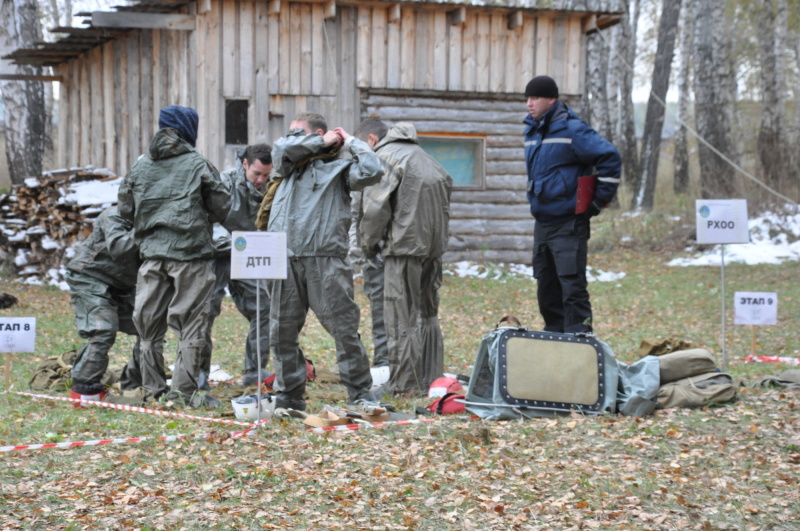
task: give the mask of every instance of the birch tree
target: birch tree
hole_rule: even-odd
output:
[[[762,99],[761,122],[758,137],[758,155],[766,183],[780,189],[787,172],[785,138],[785,130],[782,117],[785,111],[785,67],[783,52],[786,46],[786,33],[785,24],[787,12],[787,0],[764,0],[757,13],[760,59],[760,74]]]
[[[640,169],[638,177],[638,189],[632,200],[632,208],[650,210],[653,206],[659,159],[662,133],[666,108],[665,104],[674,52],[674,45],[681,5],[681,0],[663,0],[658,32],[658,39],[651,86],[651,93],[648,101],[640,161]]]
[[[692,13],[693,9],[692,0],[683,0],[679,28],[679,44],[680,64],[677,78],[678,98],[678,116],[681,122],[675,133],[673,163],[674,169],[673,188],[674,194],[687,194],[689,187],[689,167],[688,132],[683,124],[689,124],[690,82],[691,49],[693,26],[693,18]]]
[[[613,141],[611,130],[610,116],[608,102],[607,77],[609,58],[609,48],[604,35],[597,31],[587,37],[587,75],[589,87],[587,91],[588,119],[593,128],[610,141]]]
[[[694,73],[695,115],[696,129],[702,140],[699,145],[700,175],[701,194],[703,198],[725,198],[734,197],[737,188],[729,165],[721,156],[730,157],[733,153],[731,134],[730,108],[734,102],[729,101],[731,76],[725,44],[725,23],[724,12],[725,3],[717,0],[694,0]]]
[[[640,11],[640,0],[633,0],[633,9],[626,0],[623,4],[625,13],[620,24],[620,39],[619,53],[615,56],[614,67],[615,77],[619,78],[619,112],[620,134],[617,144],[623,163],[623,178],[625,183],[632,185],[635,180],[636,172],[638,165],[638,153],[634,119],[634,108],[632,98],[633,87],[634,67],[636,55],[636,35]]]
[[[34,81],[1,81],[0,85],[5,109],[5,125],[6,149],[11,182],[15,184],[21,183],[27,177],[40,175],[42,168],[42,157],[47,145],[45,100],[43,83]],[[0,19],[2,23],[0,30],[0,56],[5,55],[20,47],[32,47],[34,43],[43,40],[36,0],[0,0]],[[16,74],[35,76],[42,74],[42,68],[26,65],[17,65]]]

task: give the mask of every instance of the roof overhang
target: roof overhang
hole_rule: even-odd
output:
[[[55,67],[79,56],[98,46],[140,29],[166,29],[192,31],[196,25],[196,15],[188,14],[190,4],[197,4],[197,13],[203,13],[210,4],[207,0],[142,0],[123,6],[114,6],[115,11],[76,14],[85,17],[85,27],[56,27],[48,31],[64,36],[54,42],[38,42],[32,47],[18,49],[2,57],[17,65],[33,65],[45,67]],[[390,0],[240,0],[269,3],[272,12],[279,12],[281,2],[306,2],[327,4],[335,15],[336,5],[346,6],[393,5],[399,6],[412,5],[419,9],[439,10],[445,7],[456,16],[468,9],[484,9],[488,11],[503,11],[508,13],[508,28],[513,28],[521,23],[522,13],[532,11],[549,16],[584,15],[584,32],[591,33],[602,30],[619,22],[624,12],[624,0],[406,0],[398,2]],[[59,76],[38,76],[50,81]]]

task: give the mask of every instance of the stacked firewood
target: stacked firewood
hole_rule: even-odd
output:
[[[87,181],[110,182],[115,181],[119,178],[108,170],[89,167],[46,172],[37,178],[27,178],[23,184],[13,186],[9,194],[0,195],[0,257],[6,274],[18,276],[31,283],[56,283],[62,280],[64,267],[71,257],[73,248],[91,233],[94,220],[110,203],[87,204],[87,198],[75,193],[74,185]]]

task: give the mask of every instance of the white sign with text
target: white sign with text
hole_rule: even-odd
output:
[[[0,320],[0,352],[12,353],[27,352],[35,352],[36,318],[10,318],[2,317]]]
[[[777,293],[759,292],[735,292],[734,308],[735,312],[734,319],[734,324],[741,325],[777,325],[777,310],[778,300]]]
[[[231,236],[231,279],[287,279],[287,252],[286,233],[282,232],[244,231],[234,231]]]
[[[750,242],[747,211],[747,202],[743,199],[719,200],[698,200],[696,202],[696,228],[698,244],[715,244],[746,243]]]

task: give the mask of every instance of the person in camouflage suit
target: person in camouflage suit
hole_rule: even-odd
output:
[[[438,316],[439,292],[442,282],[442,256],[448,245],[452,178],[442,166],[419,146],[415,127],[409,122],[399,122],[390,128],[380,120],[369,118],[361,123],[355,134],[375,150],[384,168],[384,175],[381,182],[363,191],[361,214],[358,229],[362,250],[367,259],[384,259],[384,316],[388,339],[390,378],[382,390],[388,394],[425,394],[434,380],[442,376],[444,367],[444,344]]]
[[[211,327],[221,311],[221,303],[227,287],[239,312],[249,321],[250,327],[245,346],[245,370],[242,384],[248,386],[258,383],[258,351],[260,347],[261,368],[266,368],[269,358],[269,325],[270,303],[265,282],[248,279],[231,279],[231,231],[256,231],[255,221],[263,196],[263,189],[272,169],[271,146],[264,144],[249,145],[240,155],[238,166],[221,174],[223,181],[229,186],[231,193],[231,210],[223,223],[214,223],[214,268],[216,279],[210,305],[210,313],[202,359],[199,385],[201,389],[208,389],[208,377],[210,369],[212,352]]]
[[[109,364],[109,352],[115,342],[118,331],[137,337],[133,355],[138,356],[140,341],[132,318],[133,312],[137,273],[139,266],[138,250],[134,242],[132,223],[120,217],[116,207],[109,207],[95,219],[92,234],[76,248],[75,255],[67,266],[66,279],[75,313],[75,323],[80,336],[88,341],[80,349],[71,369],[72,391],[80,395],[98,395],[105,389],[101,382]],[[127,383],[136,386],[123,380],[123,386]]]
[[[348,250],[348,233],[351,221],[349,194],[351,190],[359,190],[380,180],[382,173],[378,159],[366,144],[339,128],[329,131],[324,117],[314,113],[300,113],[291,122],[289,134],[278,140],[273,147],[274,179],[281,179],[270,207],[268,231],[287,233],[288,263],[288,279],[271,281],[271,317],[270,344],[275,354],[277,406],[305,410],[304,394],[307,374],[305,360],[299,345],[299,335],[304,325],[308,309],[312,309],[322,325],[336,340],[340,382],[346,386],[350,403],[374,400],[370,390],[372,383],[368,356],[358,334],[360,311],[353,298],[353,273],[346,261]],[[352,160],[338,158],[340,149],[349,151]]]
[[[212,223],[226,218],[230,208],[230,193],[212,164],[194,150],[199,116],[193,108],[170,106],[160,110],[159,130],[152,139],[148,154],[137,159],[120,187],[118,208],[121,216],[133,222],[135,238],[143,262],[138,274],[134,320],[141,337],[141,348],[138,360],[132,360],[141,372],[142,383],[149,397],[157,398],[166,393],[168,400],[186,403],[193,407],[219,405],[219,401],[210,395],[198,392],[198,379],[209,314],[209,303],[215,280],[213,269]],[[173,372],[171,389],[167,389],[163,360],[163,343],[168,326],[179,335],[178,353]]]

